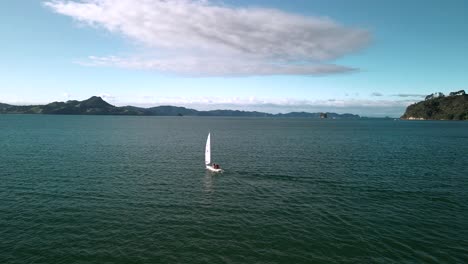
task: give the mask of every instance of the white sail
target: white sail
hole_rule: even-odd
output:
[[[210,134],[209,132],[206,144],[205,153],[205,164],[208,165],[211,163],[211,147],[210,138]]]

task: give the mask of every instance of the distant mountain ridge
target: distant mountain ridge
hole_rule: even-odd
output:
[[[66,102],[55,102],[44,105],[39,105],[19,106],[0,103],[0,114],[51,114],[74,115],[129,115],[152,116],[221,116],[254,117],[297,117],[320,118],[320,113],[294,112],[283,114],[275,114],[253,111],[227,110],[220,110],[200,111],[193,109],[183,107],[171,106],[167,105],[147,108],[131,106],[118,107],[110,104],[98,96],[94,96],[86,100],[80,101],[74,100],[70,100]],[[360,115],[348,114],[327,113],[327,117],[335,119],[353,119],[360,118]]]
[[[463,89],[457,92],[453,92],[446,96],[442,93],[437,93],[426,96],[425,100],[408,106],[405,112],[401,118],[411,120],[468,120],[468,96]]]

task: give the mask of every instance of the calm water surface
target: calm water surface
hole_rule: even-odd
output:
[[[0,115],[0,263],[350,263],[468,263],[468,122],[412,122],[385,120],[331,120],[242,118],[56,116]],[[204,145],[208,131],[212,131],[212,151],[214,161],[221,164],[227,172],[212,176],[204,170]]]

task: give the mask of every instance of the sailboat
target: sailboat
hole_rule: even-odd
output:
[[[211,163],[211,145],[210,134],[209,132],[207,139],[205,150],[205,161],[206,169],[212,172],[217,172],[215,173],[222,172],[223,172],[223,170],[219,168],[219,164],[216,169]]]

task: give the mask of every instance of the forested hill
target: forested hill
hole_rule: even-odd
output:
[[[403,119],[416,120],[468,120],[468,97],[462,89],[461,91],[451,93],[447,96],[441,93],[437,93],[429,95],[424,99],[426,100],[408,106],[404,114],[401,118]]]

